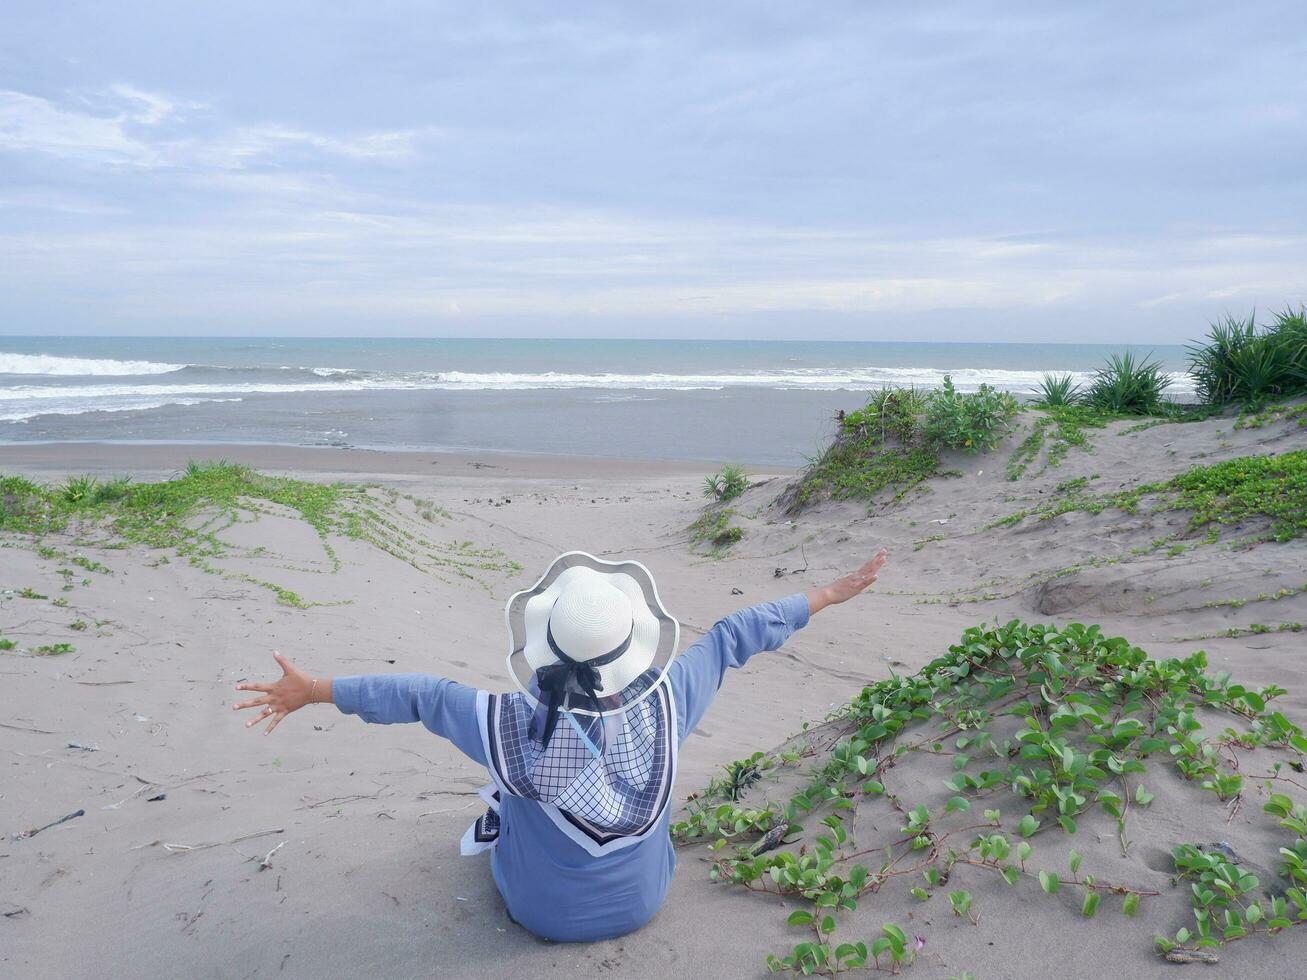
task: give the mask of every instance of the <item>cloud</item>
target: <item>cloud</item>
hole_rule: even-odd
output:
[[[100,117],[59,107],[47,100],[15,91],[0,91],[0,149],[16,152],[35,152],[68,159],[113,165],[149,166],[160,158],[151,147],[125,132],[125,116]]]
[[[143,125],[155,125],[169,119],[181,109],[205,108],[203,103],[191,102],[177,103],[156,93],[148,92],[127,84],[118,83],[110,86],[106,92],[125,104],[121,117]]]
[[[167,19],[129,5],[110,18],[66,24],[52,4],[28,4],[11,19],[20,41],[8,46],[0,103],[0,322],[92,331],[162,323],[177,331],[315,328],[347,318],[360,330],[390,319],[473,333],[508,315],[552,333],[586,320],[620,333],[627,323],[659,321],[656,332],[760,331],[857,336],[864,325],[931,322],[934,339],[970,337],[979,325],[1008,339],[1181,339],[1225,311],[1301,302],[1307,292],[1307,187],[1297,162],[1307,157],[1307,75],[1298,70],[1307,9],[1299,0],[1195,1],[1178,26],[1172,11],[1127,0],[1056,6],[1032,0],[930,0],[899,6],[840,0],[782,5],[665,3],[552,6],[516,0],[447,6],[376,4],[306,18],[297,6],[230,0],[221,13],[183,4]],[[20,38],[58,37],[66,59],[43,58]]]
[[[306,151],[356,160],[393,161],[411,159],[416,155],[419,141],[436,137],[439,131],[431,127],[399,131],[372,132],[348,137],[331,137],[303,130],[272,126],[259,126],[237,129],[211,140],[190,144],[178,155],[197,162],[228,169],[239,169],[251,162],[280,157],[289,152]]]
[[[42,154],[80,163],[151,170],[235,170],[305,154],[361,161],[393,161],[413,158],[421,142],[442,135],[434,126],[329,136],[301,128],[265,124],[192,131],[177,126],[185,121],[185,110],[206,109],[205,103],[173,100],[120,82],[93,93],[86,99],[104,111],[95,114],[11,89],[0,91],[0,151]]]
[[[1058,324],[1070,309],[1134,309],[1146,316],[1168,311],[1185,316],[1209,307],[1241,309],[1265,296],[1300,302],[1307,236],[1215,235],[1173,243],[1165,237],[1083,240],[1021,230],[1000,237],[887,235],[871,230],[795,229],[740,220],[653,218],[611,209],[443,205],[332,190],[330,185],[265,183],[263,175],[234,174],[233,181],[251,196],[216,218],[128,230],[0,235],[0,264],[23,288],[54,292],[71,279],[132,323],[277,322],[410,322],[475,323],[481,317],[616,319],[623,323],[691,322],[705,318],[846,316],[878,319],[935,314],[1041,317]]]

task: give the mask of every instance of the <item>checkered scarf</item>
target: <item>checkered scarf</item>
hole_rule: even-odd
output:
[[[670,695],[665,684],[635,704],[629,704],[659,680],[659,672],[651,669],[621,692],[602,717],[564,713],[546,746],[542,742],[546,706],[520,693],[488,696],[484,721],[492,773],[502,792],[556,807],[571,826],[597,845],[646,833],[660,817],[669,799],[675,763],[674,715]]]

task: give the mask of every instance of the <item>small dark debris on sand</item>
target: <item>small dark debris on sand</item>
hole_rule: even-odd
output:
[[[750,850],[751,855],[756,857],[779,846],[782,842],[788,829],[788,824],[780,824],[770,829]]]
[[[86,815],[84,809],[80,809],[72,813],[66,815],[43,826],[36,828],[31,828],[14,835],[14,839],[17,840],[30,838],[46,830],[78,817]]]

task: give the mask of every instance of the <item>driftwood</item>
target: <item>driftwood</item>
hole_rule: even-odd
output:
[[[1216,953],[1205,950],[1196,950],[1173,948],[1165,953],[1163,958],[1168,962],[1185,964],[1186,963],[1201,963],[1210,965],[1219,963],[1219,957]]]
[[[278,844],[265,855],[259,863],[258,870],[262,871],[272,868],[271,859],[275,852],[286,845],[287,841],[283,841]]]
[[[136,850],[159,846],[172,853],[184,853],[234,844],[253,839],[270,835],[284,833],[284,828],[276,828],[243,835],[229,840],[213,842],[208,842],[192,845],[166,842],[158,840],[135,846],[130,850]]]
[[[0,728],[4,728],[31,733],[51,735],[61,733],[24,726],[6,723],[0,723]]]

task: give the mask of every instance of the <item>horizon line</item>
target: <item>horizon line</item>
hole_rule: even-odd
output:
[[[1190,341],[1108,342],[981,340],[898,340],[831,338],[729,338],[695,337],[671,338],[664,337],[524,336],[437,336],[413,334],[361,335],[229,334],[201,334],[180,336],[164,333],[136,334],[0,334],[0,340],[141,340],[164,339],[180,341],[222,340],[268,341],[281,340],[291,341],[376,340],[593,342],[637,342],[662,344],[689,343],[826,344],[878,344],[1026,346],[1129,347],[1186,347]]]

